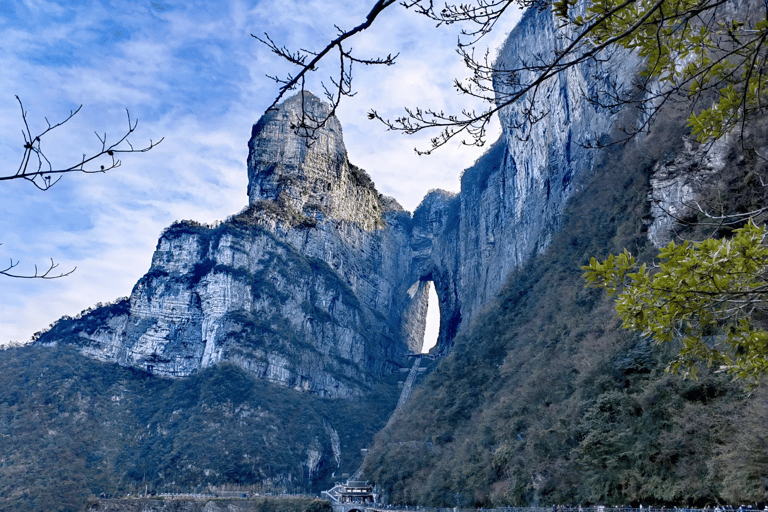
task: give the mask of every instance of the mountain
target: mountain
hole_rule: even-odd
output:
[[[360,451],[374,441],[362,469],[388,500],[442,507],[568,503],[702,504],[736,500],[766,500],[768,465],[765,443],[768,397],[763,387],[749,394],[720,374],[706,372],[699,382],[663,373],[673,347],[660,347],[620,329],[608,297],[583,285],[580,265],[626,247],[646,259],[673,235],[701,236],[704,228],[680,224],[679,219],[696,220],[698,212],[687,207],[694,198],[729,211],[746,211],[766,198],[758,177],[766,165],[732,139],[705,148],[691,141],[680,113],[668,109],[650,132],[622,145],[611,145],[636,118],[590,101],[598,91],[629,89],[642,63],[621,54],[618,59],[589,61],[541,85],[532,101],[543,117],[533,124],[523,106],[504,107],[500,115],[504,134],[462,177],[460,194],[431,191],[412,214],[378,193],[366,172],[350,164],[338,120],[333,116],[308,144],[291,129],[303,114],[323,118],[330,108],[308,92],[291,98],[256,122],[249,141],[247,207],[218,224],[178,221],[162,232],[149,269],[127,297],[60,320],[37,336],[33,345],[0,353],[6,386],[0,390],[0,496],[20,510],[72,510],[89,495],[133,493],[143,490],[193,492],[233,482],[266,490],[319,491],[364,462]],[[550,10],[530,9],[501,49],[496,65],[507,68],[557,51],[564,40]],[[422,349],[429,281],[439,294],[441,325],[435,357],[410,400],[390,419],[397,402],[399,373],[412,363],[407,353]],[[745,134],[759,153],[767,150],[762,119]],[[497,83],[500,96],[513,85]]]
[[[745,129],[743,142],[734,136],[703,147],[691,138],[682,111],[665,108],[649,132],[639,134],[627,144],[613,145],[636,120],[633,112],[611,112],[590,101],[596,90],[607,87],[630,87],[637,63],[623,55],[619,60],[589,63],[549,81],[536,95],[538,111],[547,115],[533,125],[525,124],[529,102],[502,110],[503,138],[461,177],[460,207],[441,237],[458,239],[458,260],[473,276],[463,302],[470,310],[453,342],[453,349],[420,386],[410,401],[378,435],[362,471],[389,502],[447,507],[550,506],[554,504],[710,505],[726,503],[753,503],[762,507],[768,498],[768,393],[764,384],[750,393],[721,373],[705,369],[699,381],[664,372],[677,346],[656,346],[650,340],[624,331],[614,315],[613,298],[584,286],[581,268],[591,257],[604,258],[625,248],[650,264],[657,248],[672,239],[727,235],[735,226],[714,225],[707,212],[752,212],[766,204],[766,189],[759,177],[766,172],[765,119],[755,119]],[[550,10],[529,9],[502,48],[497,65],[511,68],[552,52],[564,41]],[[596,140],[606,148],[588,149]]]
[[[7,386],[0,393],[0,442],[4,454],[0,466],[0,495],[25,511],[76,505],[54,505],[62,492],[74,500],[90,494],[136,493],[140,489],[192,492],[227,483],[255,485],[267,491],[314,491],[330,487],[334,477],[357,470],[361,451],[386,421],[397,401],[398,371],[408,352],[422,349],[428,287],[410,276],[412,218],[392,199],[378,195],[368,175],[348,162],[338,121],[333,118],[309,148],[289,128],[303,108],[320,116],[328,107],[311,95],[291,99],[255,124],[249,146],[249,203],[243,211],[213,226],[181,220],[162,232],[148,273],[139,280],[129,297],[90,309],[75,318],[64,317],[38,336],[32,346],[4,351],[0,357]],[[62,476],[62,460],[76,468]]]
[[[409,319],[425,304],[425,293],[407,294],[410,217],[394,200],[379,196],[366,173],[348,163],[338,121],[334,117],[309,148],[289,127],[304,108],[314,115],[322,115],[328,107],[310,94],[303,100],[298,96],[282,105],[280,112],[267,114],[254,126],[248,159],[249,205],[240,213],[213,227],[190,221],[176,222],[161,234],[150,269],[124,301],[91,312],[78,322],[60,323],[37,339],[37,345],[74,344],[84,355],[163,376],[183,377],[227,361],[266,381],[330,398],[350,398],[365,395],[378,377],[397,369],[409,347],[419,350],[425,321]]]

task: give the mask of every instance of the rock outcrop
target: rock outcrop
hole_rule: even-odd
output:
[[[100,360],[140,368],[155,374],[180,377],[227,360],[267,381],[329,397],[349,397],[363,395],[376,377],[398,369],[408,349],[419,350],[424,332],[427,289],[409,283],[411,217],[392,199],[379,196],[367,174],[349,163],[337,119],[333,116],[308,147],[289,127],[303,110],[321,116],[328,107],[310,94],[294,97],[256,123],[249,146],[249,207],[215,227],[188,221],[177,222],[161,234],[149,272],[138,282],[128,300],[98,321],[75,323],[76,336],[67,338],[80,346],[83,353]],[[60,343],[63,332],[56,328],[39,338],[41,344]]]
[[[436,353],[447,355],[460,329],[467,329],[502,291],[512,272],[546,251],[561,226],[566,204],[591,177],[603,154],[589,147],[609,141],[616,131],[618,113],[589,100],[601,91],[630,83],[639,63],[625,55],[620,59],[587,61],[541,84],[526,105],[508,105],[500,111],[503,136],[462,177],[460,194],[432,190],[411,216],[392,199],[379,195],[367,174],[349,162],[338,120],[333,117],[307,141],[293,131],[303,115],[323,119],[330,108],[308,92],[290,99],[260,119],[250,134],[248,164],[248,205],[239,213],[213,226],[185,220],[168,227],[160,237],[149,269],[126,299],[94,309],[75,319],[65,318],[37,338],[36,345],[70,345],[91,358],[191,382],[202,375],[246,373],[263,395],[284,397],[280,408],[267,400],[231,411],[229,395],[216,402],[238,433],[237,417],[251,418],[253,439],[263,438],[257,458],[250,446],[248,481],[310,490],[332,480],[334,472],[357,470],[359,452],[374,436],[356,423],[364,415],[367,427],[383,424],[397,400],[380,401],[376,385],[394,397],[396,380],[382,378],[406,365],[408,352],[422,349],[429,281],[433,282],[439,298],[441,322]],[[433,456],[433,447],[454,440],[453,422],[472,421],[467,431],[486,431],[470,411],[497,392],[483,387],[510,378],[519,364],[539,356],[522,350],[515,362],[505,356],[514,341],[549,330],[545,338],[527,341],[547,358],[582,357],[581,338],[603,340],[603,332],[584,331],[580,315],[559,323],[539,318],[536,329],[514,325],[492,346],[459,343],[440,369],[456,369],[441,376],[450,384],[430,400],[446,405],[435,423],[443,430],[425,440],[423,424],[411,429],[413,446],[425,445],[424,461]],[[690,144],[683,154],[670,156],[657,165],[647,188],[648,170],[643,167],[641,203],[650,187],[651,215],[632,221],[658,245],[668,238],[675,215],[688,215],[681,204],[696,199],[702,181],[720,172],[728,155],[725,146],[703,149]],[[527,11],[501,50],[496,66],[511,69],[562,50],[569,35],[558,28],[551,9]],[[137,453],[169,449],[177,434],[160,427],[175,421],[175,410],[157,412],[155,445],[136,439]],[[652,366],[645,347],[606,367],[623,373],[647,373]],[[504,450],[476,460],[485,468],[503,466],[527,433],[521,426]],[[515,301],[546,280],[542,269],[505,299],[509,309],[529,307]],[[559,282],[537,292],[552,303],[569,300],[588,310],[596,299],[587,295],[555,297]],[[209,481],[208,466],[183,462],[196,486]],[[216,443],[217,419],[202,422],[210,436],[201,446],[224,450]],[[313,423],[308,433],[295,426],[292,405],[305,403],[302,420]],[[263,462],[290,445],[291,457],[279,467]],[[541,381],[562,379],[570,387],[571,374],[554,367],[556,375],[535,376]],[[179,408],[191,420],[212,409],[204,400],[197,409]],[[510,391],[510,395],[538,401],[539,382],[532,383],[526,395]],[[554,354],[572,330],[574,338],[570,353]],[[498,82],[498,102],[514,91],[513,84]],[[610,377],[598,360],[593,370],[595,383]],[[166,467],[176,472],[184,460],[170,453]],[[507,412],[483,421],[492,426],[510,421]],[[560,432],[562,424],[533,429],[541,433]],[[607,315],[583,317],[607,326]],[[529,123],[530,108],[543,116],[536,123]],[[229,468],[213,475],[223,483],[229,476]],[[561,390],[540,400],[547,408]],[[186,443],[185,454],[206,451]],[[158,485],[170,483],[170,476],[157,474]],[[607,231],[617,228],[613,220],[599,224]],[[487,437],[475,446],[498,446]],[[452,462],[459,450],[445,452]],[[151,404],[151,389],[141,394]],[[527,479],[536,487],[540,474]],[[214,379],[217,386],[229,378]]]
[[[696,225],[707,230],[701,236],[709,236],[721,228],[733,227],[753,216],[758,224],[763,219],[764,201],[760,190],[765,188],[760,176],[764,175],[767,165],[763,156],[768,150],[768,144],[763,136],[766,119],[756,119],[741,133],[735,133],[711,143],[701,144],[691,137],[683,137],[681,149],[657,162],[651,173],[648,199],[650,203],[650,223],[648,229],[648,239],[656,247],[661,247]]]
[[[638,60],[626,55],[606,62],[587,62],[545,82],[537,89],[533,106],[527,101],[506,106],[500,112],[503,135],[474,166],[463,172],[459,196],[449,198],[442,192],[430,193],[414,214],[415,253],[421,258],[421,274],[433,277],[440,298],[442,326],[439,344],[447,348],[460,323],[469,323],[498,292],[512,271],[546,248],[559,225],[567,201],[591,175],[601,153],[591,147],[609,141],[616,128],[618,113],[589,100],[604,91],[629,86],[639,64]],[[570,41],[550,10],[529,9],[512,32],[500,51],[495,66],[511,70],[554,54]],[[515,91],[511,84],[495,83],[498,101]],[[542,117],[532,124],[528,116],[532,109]],[[426,239],[430,239],[430,250],[425,249]],[[522,84],[529,77],[521,76]]]
[[[548,114],[535,124],[526,123],[524,106],[505,106],[500,115],[504,131],[500,140],[463,176],[460,194],[431,191],[411,217],[393,199],[380,196],[366,173],[349,162],[338,120],[334,116],[308,140],[294,132],[302,117],[324,118],[330,108],[311,94],[298,95],[262,117],[253,128],[248,155],[248,208],[217,226],[204,226],[189,220],[176,223],[162,233],[149,271],[137,284],[126,304],[100,322],[87,322],[74,339],[86,355],[168,376],[183,376],[227,360],[265,380],[330,397],[349,397],[364,394],[375,376],[386,374],[403,364],[406,352],[421,349],[425,322],[428,281],[433,281],[440,301],[441,323],[437,352],[446,353],[461,325],[469,323],[498,291],[511,271],[548,246],[564,207],[583,177],[590,175],[597,153],[586,147],[611,135],[617,113],[594,105],[585,94],[626,79],[635,69],[627,59],[620,71],[610,63],[586,63],[539,86],[535,109]],[[499,54],[497,66],[509,68],[556,51],[565,39],[549,11],[531,10],[525,15]],[[43,334],[38,343],[57,343],[62,333]],[[497,84],[499,98],[510,92],[510,85]]]

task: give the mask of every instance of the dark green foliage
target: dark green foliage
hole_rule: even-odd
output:
[[[193,286],[199,283],[201,279],[213,270],[216,265],[215,261],[209,258],[207,258],[195,264],[193,268],[189,283]]]
[[[150,488],[150,492],[191,492],[205,490],[208,485],[236,484],[253,485],[272,478],[275,488],[306,492],[329,488],[331,472],[352,472],[360,462],[360,449],[368,444],[374,432],[382,427],[396,399],[395,382],[380,383],[373,398],[354,401],[325,399],[259,381],[232,365],[222,364],[187,378],[171,380],[85,358],[68,347],[31,346],[0,351],[0,375],[4,375],[0,393],[0,503],[17,511],[79,511],[89,496],[104,494],[120,495]],[[309,476],[306,465],[308,447],[320,446],[327,461],[333,459],[326,424],[337,430],[343,451],[340,468],[328,466]]]
[[[228,218],[225,224],[235,226],[246,227],[258,224],[258,220],[270,217],[277,218],[288,222],[295,228],[311,228],[317,225],[317,219],[295,210],[291,207],[282,203],[281,199],[275,200],[262,199],[255,201],[247,206],[244,210],[237,214]]]
[[[100,327],[104,326],[109,319],[129,314],[130,302],[128,297],[122,297],[111,303],[107,304],[99,303],[92,307],[86,309],[74,317],[65,316],[58,320],[47,329],[37,333],[33,337],[33,341],[45,342],[54,340],[60,343],[68,343],[83,344],[82,334],[92,334]]]
[[[416,392],[398,420],[379,433],[366,473],[392,502],[440,506],[547,505],[568,503],[698,505],[732,502],[764,502],[768,497],[768,393],[763,389],[749,397],[723,374],[706,373],[699,381],[688,381],[663,371],[676,347],[663,349],[622,330],[614,315],[612,300],[596,290],[585,288],[580,268],[592,256],[604,257],[625,247],[646,259],[655,252],[646,242],[648,175],[654,163],[679,149],[670,143],[681,138],[672,121],[644,146],[630,145],[608,154],[592,182],[572,200],[548,250],[513,275],[496,300],[471,326],[463,326],[451,353]]]
[[[183,234],[207,234],[210,230],[209,226],[193,220],[181,220],[173,223],[162,231],[161,238],[166,235],[173,236],[177,236]]]
[[[250,497],[246,500],[225,498],[205,499],[177,499],[167,500],[156,497],[140,498],[133,497],[125,500],[119,498],[103,499],[92,497],[87,500],[85,510],[90,510],[95,512],[106,511],[114,512],[118,511],[131,512],[163,511],[174,512],[205,512],[211,510],[209,503],[215,506],[214,510],[233,510],[255,512],[308,512],[311,506],[315,512],[326,512],[320,501],[309,497],[293,497],[281,496],[279,497]]]
[[[358,187],[376,191],[375,185],[366,171],[354,165],[350,164],[349,167],[350,175],[354,182]]]
[[[204,252],[210,247],[216,247],[224,235],[232,234],[238,237],[251,235],[252,236],[261,235],[268,236],[274,239],[274,235],[257,225],[253,222],[254,208],[249,206],[239,214],[228,218],[226,222],[209,226],[195,221],[187,220],[177,221],[162,231],[161,238],[172,240],[185,235],[194,235],[199,237],[201,247]],[[207,254],[201,254],[201,261]]]
[[[462,193],[475,193],[480,192],[486,188],[488,178],[499,168],[506,153],[506,146],[503,136],[490,146],[490,148],[479,158],[478,158],[474,165],[463,172],[461,178],[461,185]]]

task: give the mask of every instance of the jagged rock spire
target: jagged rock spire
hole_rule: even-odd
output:
[[[324,126],[315,131],[309,139],[296,132],[295,126],[299,125],[303,116],[310,119],[324,119],[330,112],[331,107],[307,91],[285,101],[274,110],[264,115],[254,126],[249,144],[248,173],[249,182],[248,191],[250,204],[264,200],[276,201],[282,206],[301,212],[308,206],[328,211],[333,205],[333,190],[346,182],[349,169],[346,150],[343,142],[341,125],[335,115],[328,118]]]

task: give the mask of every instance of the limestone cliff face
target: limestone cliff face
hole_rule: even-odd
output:
[[[333,117],[307,141],[293,130],[303,117],[324,118],[329,107],[311,94],[295,96],[261,118],[253,128],[248,155],[248,208],[217,226],[203,226],[193,222],[176,223],[161,235],[150,270],[137,284],[124,311],[78,333],[82,352],[99,359],[142,368],[161,375],[184,376],[222,361],[230,361],[268,381],[334,398],[364,395],[375,375],[386,374],[404,362],[405,352],[420,350],[424,331],[428,281],[433,281],[440,301],[441,321],[438,351],[446,352],[461,325],[467,325],[494,296],[512,271],[548,245],[568,198],[577,190],[581,179],[591,173],[597,151],[586,147],[609,136],[616,120],[616,113],[596,106],[586,98],[610,84],[628,82],[635,65],[625,58],[621,70],[608,64],[584,64],[541,85],[535,98],[536,111],[547,114],[536,123],[526,125],[524,106],[506,106],[501,112],[503,137],[463,176],[461,193],[430,192],[411,218],[393,199],[380,196],[366,173],[349,163],[338,120]],[[557,51],[569,36],[556,29],[552,12],[532,10],[525,15],[500,52],[496,66],[510,68]],[[498,93],[501,98],[510,86],[498,83]],[[42,336],[40,343],[55,343],[53,336]]]
[[[289,127],[303,108],[312,115],[322,115],[327,106],[309,94],[292,98],[256,123],[249,146],[249,207],[217,226],[206,226],[190,221],[177,222],[160,237],[149,272],[137,283],[125,307],[94,324],[81,327],[76,340],[83,353],[101,360],[136,367],[161,375],[184,376],[226,360],[270,382],[331,397],[352,397],[367,393],[375,376],[390,373],[402,363],[407,350],[419,350],[423,335],[427,294],[425,286],[413,289],[406,276],[410,268],[410,217],[394,200],[379,196],[366,173],[349,164],[338,121],[333,116],[308,147]],[[37,343],[57,343],[56,331],[43,335]]]
[[[689,137],[683,137],[682,149],[661,160],[654,166],[650,181],[651,189],[648,195],[651,217],[648,229],[648,239],[656,247],[664,246],[674,239],[694,221],[708,227],[710,231],[706,236],[715,231],[719,223],[734,225],[752,215],[757,223],[761,223],[764,201],[760,193],[765,188],[762,179],[766,169],[765,159],[757,155],[764,155],[768,149],[764,135],[766,118],[754,119],[743,133],[736,133],[708,144],[701,144]]]
[[[599,152],[588,147],[608,138],[616,120],[616,113],[597,106],[587,99],[613,82],[628,83],[637,64],[631,59],[614,59],[605,64],[587,64],[573,68],[541,85],[535,96],[535,110],[544,117],[532,124],[526,124],[524,110],[531,107],[527,102],[506,107],[500,113],[505,150],[500,150],[493,168],[468,171],[462,183],[460,237],[459,249],[464,266],[461,270],[464,298],[463,316],[470,318],[499,290],[509,272],[548,246],[554,231],[558,228],[565,203],[577,189],[582,179],[591,174]],[[496,66],[502,68],[516,68],[541,56],[548,59],[568,43],[568,34],[557,28],[552,10],[529,9],[500,51]],[[497,98],[513,91],[509,85],[497,83]]]
[[[264,201],[272,201],[286,212],[320,221],[330,219],[357,224],[361,229],[370,231],[382,226],[381,215],[390,207],[383,204],[368,175],[349,163],[343,141],[341,125],[336,117],[330,117],[325,126],[307,139],[291,127],[298,125],[302,115],[314,119],[327,117],[330,107],[310,93],[295,96],[282,104],[279,109],[265,114],[254,127],[249,145],[248,168],[248,196],[251,205]]]
[[[546,249],[561,223],[561,217],[567,201],[576,194],[611,149],[597,149],[621,132],[620,112],[600,106],[591,98],[629,92],[643,62],[619,49],[609,59],[582,63],[540,85],[526,100],[503,108],[500,112],[502,136],[475,165],[463,172],[460,194],[454,195],[440,191],[429,193],[414,213],[413,238],[414,276],[434,280],[440,300],[442,324],[439,343],[445,353],[459,327],[468,325],[499,291],[512,271]],[[716,200],[705,206],[698,203],[704,193],[710,193],[729,180],[722,175],[726,168],[744,168],[743,177],[748,178],[758,166],[738,148],[738,135],[704,146],[684,136],[684,130],[675,127],[671,134],[683,149],[660,157],[650,174],[648,237],[655,246],[666,245],[674,234],[678,220],[699,213],[699,207],[716,211],[723,205]],[[495,66],[512,70],[551,56],[563,49],[573,36],[558,25],[551,10],[529,9],[501,48]],[[758,134],[765,128],[749,127],[744,135],[756,155],[766,153],[766,143]],[[516,91],[511,83],[496,82],[497,101]],[[650,143],[642,132],[630,143],[638,147]],[[742,205],[740,212],[758,209],[758,205]],[[520,84],[532,79],[521,72]],[[538,121],[530,123],[531,111]]]
[[[600,151],[588,147],[608,140],[617,121],[617,113],[595,105],[589,98],[618,84],[628,85],[639,63],[627,56],[604,63],[585,63],[541,84],[535,95],[534,110],[544,117],[532,124],[527,122],[526,111],[532,106],[528,101],[505,107],[500,112],[503,135],[474,166],[463,173],[461,193],[450,204],[434,195],[428,196],[414,214],[415,239],[423,260],[430,260],[423,272],[433,275],[438,290],[442,289],[441,305],[450,309],[442,312],[442,321],[452,327],[444,333],[456,331],[458,323],[470,322],[501,288],[510,272],[547,247],[558,226],[565,204],[592,170]],[[498,68],[510,69],[553,55],[567,43],[569,34],[557,28],[552,10],[528,9],[501,49],[496,64]],[[495,83],[499,101],[505,94],[514,92],[510,84]],[[420,219],[436,219],[438,210],[444,211],[442,222],[420,223]],[[424,250],[425,238],[431,239],[431,251]],[[529,78],[521,75],[522,82]]]
[[[264,436],[264,453],[275,453],[291,445],[301,461],[291,469],[261,470],[253,480],[288,483],[300,473],[304,483],[329,480],[334,469],[356,470],[358,451],[370,441],[372,434],[350,448],[350,434],[340,436],[342,425],[358,430],[362,407],[370,402],[374,419],[383,420],[389,413],[373,394],[373,386],[407,362],[406,353],[422,349],[429,281],[433,281],[440,301],[441,327],[436,353],[447,354],[459,329],[468,326],[491,303],[514,270],[545,250],[559,228],[566,202],[582,188],[602,154],[589,146],[609,140],[617,125],[617,114],[588,100],[601,91],[630,83],[639,63],[625,55],[617,59],[582,64],[540,85],[531,100],[539,121],[527,123],[531,102],[504,107],[500,113],[503,135],[475,165],[463,173],[459,194],[432,190],[411,216],[393,199],[379,195],[367,174],[349,162],[338,120],[333,117],[307,141],[294,132],[302,117],[325,118],[329,107],[309,93],[293,97],[261,118],[254,127],[249,141],[247,207],[216,226],[187,221],[176,222],[161,234],[148,273],[139,280],[129,297],[91,311],[77,319],[64,319],[36,340],[39,345],[69,344],[89,357],[170,377],[186,377],[226,361],[266,382],[267,393],[284,392],[290,407],[266,405],[241,411],[243,415],[269,418],[270,426],[260,423],[253,429],[278,430],[298,400],[289,387],[316,406],[314,433],[291,432],[284,438]],[[675,217],[689,215],[691,202],[701,195],[702,184],[722,171],[733,147],[733,142],[702,148],[690,142],[682,153],[659,162],[650,178],[652,207],[648,233],[654,244],[663,244],[669,238]],[[501,49],[496,66],[512,69],[556,53],[571,36],[558,28],[550,10],[529,9]],[[498,82],[498,98],[515,91],[510,84]],[[339,403],[364,405],[345,417]],[[326,414],[325,401],[306,394],[335,399],[333,412]],[[758,153],[768,153],[762,137]]]
[[[675,227],[679,220],[694,214],[702,189],[711,186],[711,180],[725,167],[725,156],[729,150],[726,140],[721,140],[711,145],[704,146],[691,139],[686,138],[683,151],[676,155],[657,164],[650,179],[651,189],[649,193],[652,220],[648,230],[648,239],[656,247],[665,246],[673,237]]]
[[[512,271],[548,246],[567,201],[591,172],[600,152],[587,147],[609,139],[618,115],[587,99],[615,84],[629,84],[638,62],[625,58],[580,65],[540,85],[533,100],[534,110],[543,116],[537,123],[526,123],[530,102],[505,107],[500,114],[504,134],[474,166],[463,173],[461,193],[430,192],[411,217],[393,199],[380,196],[366,173],[349,163],[338,120],[332,116],[309,140],[294,131],[303,117],[324,118],[330,107],[309,93],[295,96],[261,118],[253,128],[248,155],[248,208],[217,226],[203,226],[193,222],[177,222],[161,235],[149,272],[137,284],[125,309],[78,333],[81,350],[90,356],[171,376],[184,376],[222,361],[230,361],[268,381],[334,398],[364,395],[375,375],[384,375],[404,363],[405,352],[421,349],[425,321],[428,281],[433,281],[440,301],[441,325],[437,351],[447,352],[459,327],[472,321],[499,290]],[[501,50],[496,65],[501,68],[514,68],[561,50],[570,35],[557,28],[552,11],[528,10]],[[510,84],[496,83],[498,98],[513,91]],[[42,336],[40,343],[56,343],[53,336]]]

